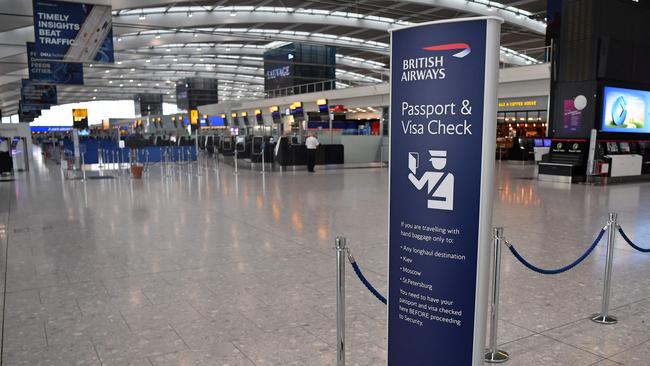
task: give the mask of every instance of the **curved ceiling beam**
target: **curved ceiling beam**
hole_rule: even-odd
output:
[[[353,38],[324,34],[302,34],[302,32],[282,31],[275,29],[245,29],[228,28],[213,30],[193,30],[183,29],[176,32],[167,31],[154,34],[143,33],[122,35],[115,44],[115,50],[124,50],[148,47],[164,46],[166,44],[188,43],[197,42],[204,43],[260,41],[270,42],[274,41],[295,42],[302,42],[352,48],[387,56],[389,55],[388,44],[377,42],[371,42]]]
[[[532,18],[533,14],[525,10],[494,1],[486,0],[392,0],[398,3],[410,3],[433,8],[441,8],[453,10],[465,13],[486,16],[492,15],[502,17],[506,23],[540,34],[545,34],[546,23]],[[141,16],[143,13],[147,18],[157,13],[180,13],[184,16],[191,14],[193,18],[203,13],[224,14],[229,15],[233,13],[238,15],[242,13],[282,13],[294,15],[307,14],[329,15],[333,14],[353,20],[365,20],[379,17],[343,11],[330,11],[317,9],[282,7],[250,6],[230,6],[214,7],[188,6],[178,7],[177,5],[183,3],[193,4],[193,0],[180,0],[175,2],[173,7],[139,9],[135,6],[129,6],[130,10],[121,10],[120,15],[124,14]],[[224,24],[230,24],[225,19]]]
[[[393,0],[402,2],[434,7],[440,7],[454,10],[462,12],[485,16],[497,16],[503,18],[505,22],[531,31],[538,34],[543,35],[546,33],[546,23],[538,20],[533,19],[530,17],[532,14],[522,9],[508,6],[504,4],[493,1],[485,0],[474,0],[470,1],[464,0]]]
[[[130,70],[133,67],[137,71],[151,67],[157,66],[170,67],[174,69],[176,64],[191,64],[208,69],[207,65],[222,65],[233,70],[235,66],[244,68],[248,67],[263,70],[264,62],[262,57],[242,57],[230,54],[226,55],[216,55],[204,52],[203,50],[197,51],[193,48],[183,48],[183,53],[173,52],[168,54],[162,53],[154,53],[150,56],[147,56],[147,52],[140,51],[136,54],[126,54],[117,62],[115,66],[111,65],[110,68],[118,71],[122,69]],[[371,76],[380,77],[389,74],[389,70],[385,68],[369,63],[371,61],[338,55],[336,61],[336,68],[348,72],[358,72],[361,70],[370,73]],[[108,68],[108,67],[97,63],[94,68]],[[194,52],[187,52],[192,49]]]
[[[386,18],[382,21],[354,18],[341,16],[303,13],[275,12],[264,12],[260,11],[250,12],[236,12],[237,16],[229,16],[229,12],[215,11],[202,11],[204,12],[192,13],[193,17],[188,17],[186,12],[172,12],[147,14],[145,20],[140,20],[138,14],[118,15],[113,17],[114,26],[116,35],[147,29],[164,29],[213,27],[217,24],[220,28],[245,24],[280,23],[287,24],[311,24],[369,29],[384,31],[395,25],[407,25],[411,23]]]

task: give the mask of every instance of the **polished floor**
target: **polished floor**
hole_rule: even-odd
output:
[[[154,166],[142,181],[116,175],[114,180],[65,180],[59,166],[37,162],[29,174],[18,174],[14,182],[0,182],[0,265],[7,263],[2,365],[117,365],[121,366],[214,365],[244,366],[281,365],[335,365],[335,264],[333,241],[336,235],[345,235],[366,275],[385,293],[387,258],[387,169],[368,169],[261,173],[242,170],[238,176],[225,164],[189,171],[188,166],[176,166],[168,176]],[[615,325],[598,325],[587,319],[600,308],[605,253],[603,245],[577,269],[557,276],[539,276],[520,265],[508,252],[504,253],[499,344],[513,356],[507,365],[611,365],[650,366],[650,254],[635,253],[619,240],[615,254],[612,311],[621,320]],[[539,266],[558,267],[578,257],[605,223],[609,210],[618,212],[622,226],[643,245],[650,246],[650,182],[602,186],[556,184],[533,181],[534,167],[503,164],[498,166],[494,220],[524,256]],[[379,366],[385,364],[385,306],[374,299],[348,270],[348,365]]]

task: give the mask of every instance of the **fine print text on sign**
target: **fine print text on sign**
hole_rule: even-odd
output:
[[[388,366],[428,366],[433,364],[468,366],[482,360],[483,346],[487,281],[478,280],[480,274],[487,278],[488,256],[482,248],[489,248],[489,235],[491,222],[491,199],[496,120],[496,79],[490,78],[488,73],[498,73],[498,54],[499,20],[495,18],[476,18],[456,21],[433,23],[392,31],[391,137],[389,245],[389,299]]]

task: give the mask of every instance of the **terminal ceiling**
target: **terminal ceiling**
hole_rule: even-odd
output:
[[[97,99],[107,100],[132,99],[135,93],[163,93],[166,102],[174,103],[175,82],[186,77],[218,77],[220,100],[263,98],[263,68],[262,55],[265,50],[290,42],[332,45],[337,46],[337,77],[344,85],[387,81],[389,58],[389,37],[387,30],[396,26],[435,20],[480,15],[495,15],[503,17],[506,21],[502,28],[502,62],[520,64],[539,62],[536,54],[518,52],[544,46],[546,0],[503,0],[499,3],[485,0],[360,0],[356,1],[312,0],[224,0],[218,1],[112,0],[115,58],[115,64],[84,64],[85,86],[59,86],[59,104]],[[20,91],[20,79],[27,78],[25,42],[34,40],[32,21],[32,0],[0,0],[0,106],[3,115],[16,114]]]

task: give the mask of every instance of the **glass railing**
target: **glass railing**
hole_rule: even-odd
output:
[[[329,90],[342,89],[354,87],[366,86],[380,84],[388,82],[388,76],[384,76],[383,78],[361,79],[335,79],[305,84],[272,90],[265,92],[265,98],[272,98],[295,95],[300,94],[320,92]]]
[[[302,94],[320,92],[330,90],[373,85],[385,83],[389,82],[389,76],[387,72],[385,73],[375,73],[371,75],[359,75],[358,77],[346,78],[341,78],[305,84],[272,90],[265,92],[265,98],[272,98]],[[552,56],[552,49],[549,45],[544,47],[540,47],[508,52],[506,48],[501,54],[501,68],[509,68],[527,66],[538,64],[550,63]]]

